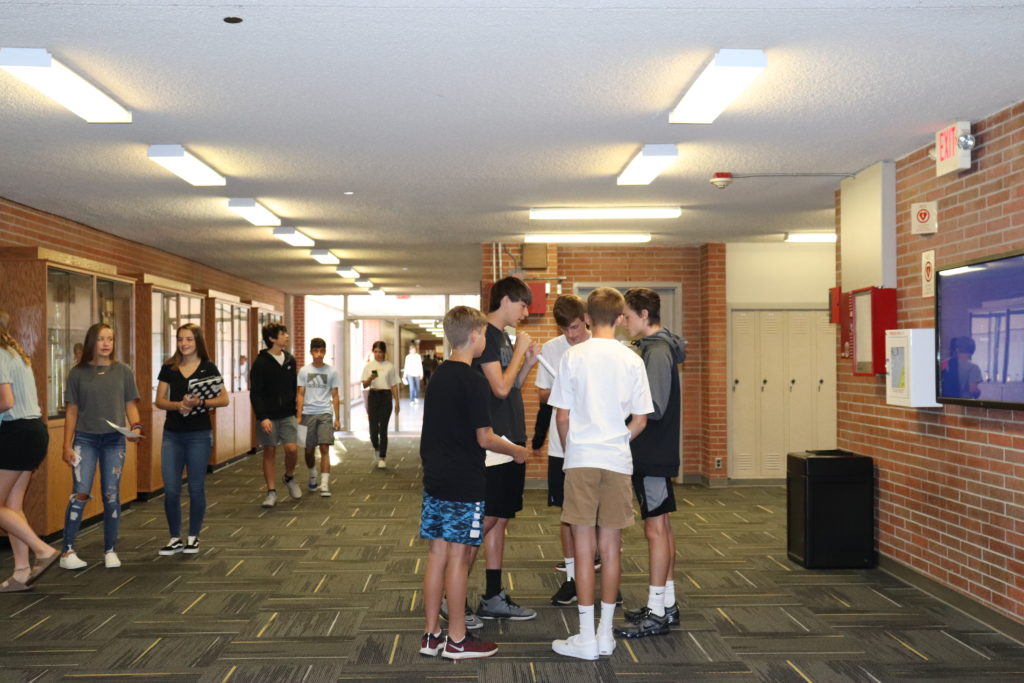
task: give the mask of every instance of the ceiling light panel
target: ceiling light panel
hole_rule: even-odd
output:
[[[810,233],[787,233],[784,241],[791,243],[834,243],[838,240],[835,232],[812,232]]]
[[[592,244],[611,243],[645,243],[650,242],[652,236],[648,233],[535,233],[524,236],[524,243],[540,243],[544,244],[555,243],[588,243]]]
[[[54,58],[44,48],[0,48],[0,67],[90,123],[131,123],[133,114],[86,80]]]
[[[255,200],[251,198],[237,198],[228,200],[228,208],[236,213],[254,225],[259,226],[281,226],[281,220],[275,215]]]
[[[711,124],[729,104],[745,90],[767,66],[767,58],[763,50],[755,49],[722,49],[716,53],[712,61],[689,88],[669,117],[669,123]]]
[[[341,277],[349,279],[356,279],[360,278],[360,274],[353,268],[351,266],[339,265],[336,269],[337,274]]]
[[[340,259],[327,249],[319,248],[315,248],[310,251],[310,256],[319,263],[326,265],[336,265],[340,263]]]
[[[530,208],[529,213],[530,220],[616,220],[639,219],[669,219],[678,218],[682,212],[681,207],[610,207],[590,208],[586,207],[546,208]]]
[[[313,239],[291,226],[280,226],[273,229],[274,236],[292,246],[299,247],[312,247],[316,244]]]
[[[356,280],[354,284],[359,287],[364,288],[373,288],[373,283],[368,279],[362,279]]]
[[[648,144],[643,146],[641,150],[629,163],[616,180],[618,185],[648,185],[662,173],[676,163],[678,159],[678,150],[675,144]]]
[[[374,296],[383,296],[385,293],[383,289],[377,287],[373,288],[367,289],[367,293]]]
[[[172,144],[161,144],[159,145],[151,145],[148,150],[148,158],[160,165],[194,186],[226,186],[226,179],[203,162],[187,151],[182,145]]]

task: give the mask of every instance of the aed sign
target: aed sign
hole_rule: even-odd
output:
[[[915,203],[911,205],[911,216],[912,234],[932,234],[936,233],[938,229],[937,214],[937,202],[933,201],[929,202]]]
[[[970,121],[961,121],[950,125],[936,132],[935,137],[935,148],[936,178],[952,172],[971,168],[971,149],[961,149],[958,143],[960,135],[970,135]]]

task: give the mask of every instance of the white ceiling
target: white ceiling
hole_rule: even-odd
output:
[[[0,195],[290,292],[332,294],[360,291],[347,280],[225,210],[227,197],[253,197],[345,258],[390,293],[473,292],[480,278],[480,243],[521,241],[525,231],[643,228],[661,245],[760,239],[786,230],[831,228],[836,178],[745,178],[722,192],[707,182],[712,172],[851,172],[927,145],[936,129],[955,120],[977,120],[1023,98],[1024,7],[1020,1],[878,0],[740,0],[438,1],[333,2],[310,0],[155,2],[128,0],[5,1],[0,7],[0,47],[42,47],[104,88],[135,114],[131,125],[88,124],[0,71]],[[718,48],[764,48],[769,68],[712,126],[672,125],[666,119],[681,94]],[[682,218],[638,224],[558,224],[527,221],[529,206],[681,204]],[[146,147],[156,143],[182,143],[229,178],[227,188],[193,188],[146,159]],[[678,143],[681,163],[648,187],[618,187],[614,178],[643,143]]]

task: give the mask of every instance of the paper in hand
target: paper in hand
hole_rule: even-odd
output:
[[[119,426],[108,420],[105,420],[107,424],[119,433],[131,439],[137,439],[141,438],[141,434],[135,432],[128,428],[123,427]]]
[[[494,452],[487,449],[485,460],[485,467],[491,467],[515,461],[512,456]],[[504,436],[499,437],[505,441],[510,443],[512,442]]]
[[[557,376],[557,373],[555,369],[547,359],[542,355],[537,355],[538,361],[549,374],[553,377]]]

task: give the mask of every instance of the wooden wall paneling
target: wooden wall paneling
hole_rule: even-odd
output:
[[[233,413],[234,421],[234,433],[235,455],[239,455],[247,452],[255,446],[254,431],[254,425],[248,391],[240,391],[232,394],[230,407],[221,410],[229,410]]]

